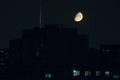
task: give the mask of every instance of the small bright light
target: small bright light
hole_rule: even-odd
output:
[[[109,77],[110,72],[108,71],[106,71],[105,74],[106,77]]]
[[[75,15],[74,20],[76,22],[81,22],[83,19],[83,14],[80,12],[79,12]]]
[[[73,76],[79,76],[80,75],[80,71],[78,70],[73,70]]]

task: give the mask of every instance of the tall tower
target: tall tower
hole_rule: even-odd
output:
[[[40,4],[40,28],[42,28],[42,6]]]

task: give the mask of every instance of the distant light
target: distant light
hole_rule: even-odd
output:
[[[3,63],[1,63],[1,65],[6,65]]]
[[[4,53],[7,55],[8,55],[8,53]]]
[[[115,79],[119,79],[119,75],[113,75],[114,80]]]
[[[41,43],[41,47],[43,47],[43,43]]]
[[[108,77],[109,77],[110,73],[109,71],[105,71],[105,76]]]
[[[109,49],[106,49],[106,52],[109,52]]]
[[[36,54],[37,58],[39,55],[39,51],[37,51]]]
[[[1,60],[2,61],[3,61],[2,57]]]
[[[45,78],[52,78],[52,74],[48,73],[46,75],[45,73]]]
[[[5,50],[1,50],[1,53],[5,52],[3,51]]]
[[[85,71],[85,76],[88,77],[86,76],[91,76],[91,71]]]
[[[75,15],[74,20],[76,22],[81,22],[83,19],[83,14],[80,12],[79,12]]]
[[[80,71],[78,70],[73,70],[73,76],[79,76],[80,75]]]

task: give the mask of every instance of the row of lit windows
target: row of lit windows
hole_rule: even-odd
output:
[[[75,77],[80,76],[80,71],[78,70],[73,70],[73,76]],[[84,71],[84,76],[86,77],[90,77],[91,75],[91,71]],[[105,71],[104,73],[105,77],[110,77],[110,71]],[[96,77],[101,77],[102,73],[101,75],[101,71],[96,71],[95,75],[96,73]],[[119,75],[113,75],[113,78],[119,79]]]
[[[52,74],[51,73],[47,73],[43,76],[46,78],[53,78]],[[80,75],[80,72],[75,70],[73,72],[73,76],[75,77]],[[89,71],[85,71],[85,72],[84,76],[86,77],[90,76],[89,77],[91,76],[91,72]],[[115,74],[114,76],[113,74],[113,79],[119,79],[119,75]],[[96,71],[96,76],[100,76],[101,74],[101,72],[100,71]],[[106,71],[105,74],[106,78],[107,77],[111,76],[109,75],[109,71]]]
[[[111,75],[110,71],[104,71],[104,72],[105,77],[104,75],[104,77],[109,78],[113,77],[111,78],[115,79],[119,79],[120,76],[117,74]],[[72,70],[72,77],[75,77],[73,78],[78,77],[81,75],[81,71],[77,70]],[[84,74],[83,76],[87,78],[89,78],[93,75],[91,73],[93,72],[90,71],[84,71],[83,70]],[[95,76],[99,78],[102,77],[103,77],[103,76],[102,72],[103,73],[103,72],[99,71],[98,69],[95,73]],[[44,78],[54,78],[54,77],[52,73],[45,73],[44,76]]]

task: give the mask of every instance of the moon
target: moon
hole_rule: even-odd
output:
[[[80,12],[79,12],[75,15],[74,20],[76,22],[81,22],[83,19],[83,14]]]

